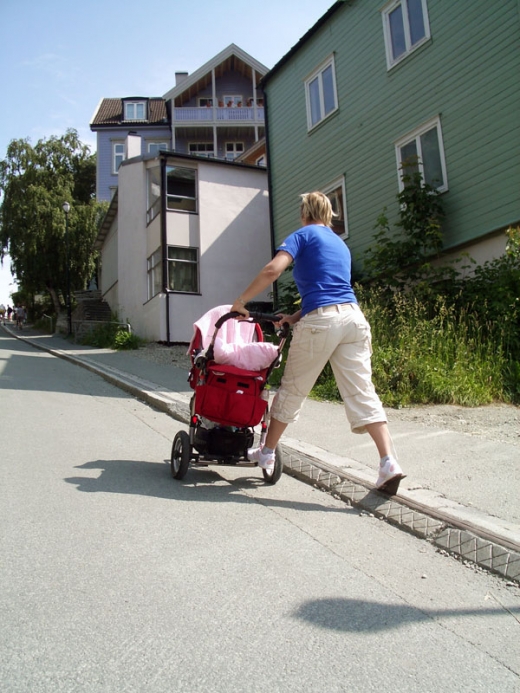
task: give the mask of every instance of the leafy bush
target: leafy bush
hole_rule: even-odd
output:
[[[138,349],[143,340],[133,333],[128,332],[126,329],[116,322],[96,325],[90,332],[82,337],[79,341],[83,344],[100,348],[104,348],[120,350],[125,350]]]
[[[80,343],[99,348],[112,348],[116,334],[119,328],[117,324],[111,323],[107,323],[105,324],[98,324],[86,334],[79,339]]]
[[[120,328],[115,335],[113,342],[112,347],[117,350],[127,350],[138,349],[142,342],[142,340],[134,333],[132,333]]]

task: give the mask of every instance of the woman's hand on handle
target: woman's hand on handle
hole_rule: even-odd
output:
[[[241,313],[244,317],[245,319],[249,318],[249,312],[245,307],[243,300],[239,297],[240,298],[236,299],[232,306],[230,310],[230,312],[236,312]],[[239,319],[241,318],[236,318]]]
[[[301,310],[300,310],[291,315],[285,314],[279,314],[280,320],[275,324],[280,326],[286,323],[292,327],[299,321],[301,317]]]

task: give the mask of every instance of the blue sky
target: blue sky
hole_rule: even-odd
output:
[[[258,3],[245,0],[204,0],[190,3],[185,0],[97,0],[0,0],[0,63],[2,74],[3,107],[0,111],[0,160],[5,157],[8,144],[12,139],[29,138],[33,143],[53,135],[62,135],[68,127],[76,129],[82,142],[95,149],[95,138],[88,126],[101,97],[162,96],[175,85],[175,71],[193,72],[233,42],[268,68],[272,68],[333,4],[335,0],[262,0]],[[0,303],[8,304],[13,281],[6,260],[0,270]]]

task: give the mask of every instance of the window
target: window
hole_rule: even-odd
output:
[[[265,155],[261,155],[255,162],[257,166],[266,166],[266,157]]]
[[[383,9],[382,13],[387,62],[388,70],[431,37],[430,32],[426,0],[394,0]]]
[[[396,144],[396,152],[399,171],[399,187],[403,189],[402,172],[401,168],[404,164],[407,168],[407,172],[420,171],[424,182],[435,188],[440,192],[448,191],[448,186],[440,120],[435,118],[401,139]]]
[[[117,174],[118,169],[125,157],[124,154],[124,143],[113,143],[113,166],[112,170],[113,174]]]
[[[335,78],[335,67],[333,55],[313,73],[305,82],[308,126],[309,131],[332,113],[337,110],[337,98]]]
[[[161,180],[160,167],[156,166],[147,170],[147,225],[159,214],[161,205]]]
[[[333,211],[337,216],[334,216],[332,220],[332,228],[335,233],[342,238],[348,238],[348,228],[346,208],[346,201],[344,179],[342,178],[323,188],[322,192],[327,195],[331,203]]]
[[[163,149],[163,151],[168,149],[168,146],[166,142],[162,142],[158,143],[154,142],[150,142],[148,145],[148,152],[151,154],[158,155],[159,151]]]
[[[159,248],[147,259],[147,279],[148,301],[156,295],[161,292],[162,279],[161,274],[161,249]]]
[[[146,120],[146,104],[143,100],[142,102],[125,102],[125,120]]]
[[[225,146],[225,156],[226,160],[232,161],[244,151],[244,146],[243,142],[227,142]]]
[[[189,143],[189,153],[207,157],[214,157],[214,146],[212,142],[206,143]]]
[[[184,168],[173,166],[166,166],[166,181],[167,209],[193,212],[197,212],[196,201],[196,173],[195,169]]]
[[[199,101],[199,107],[212,107],[213,103],[213,102],[212,98],[204,98],[200,97],[198,101]]]
[[[223,98],[224,105],[228,107],[235,107],[240,103],[241,106],[242,104],[242,95],[224,95]]]
[[[198,293],[198,248],[192,248],[168,246],[168,285],[170,290],[175,291],[193,293]]]

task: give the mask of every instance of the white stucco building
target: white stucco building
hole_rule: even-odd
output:
[[[103,297],[122,320],[130,322],[135,333],[148,341],[189,342],[193,332],[193,323],[210,308],[233,301],[271,257],[271,244],[267,174],[264,168],[229,161],[165,152],[154,155],[142,155],[140,137],[131,133],[126,140],[125,159],[119,170],[119,184],[97,237],[96,247],[100,252],[100,287]],[[258,302],[270,303],[270,291],[257,297]]]

